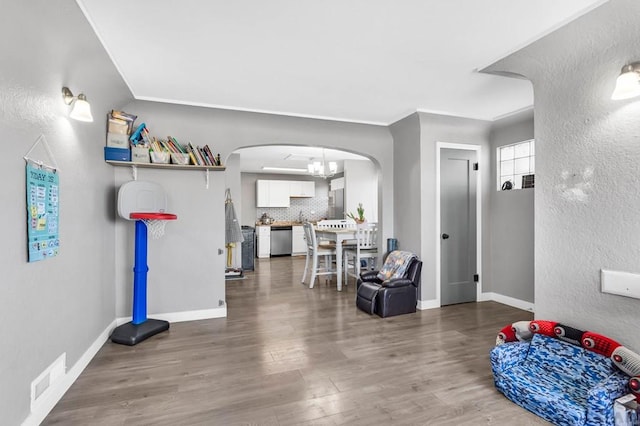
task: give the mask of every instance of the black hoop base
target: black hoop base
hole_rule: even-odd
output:
[[[123,324],[115,328],[111,336],[112,342],[125,345],[133,346],[158,333],[168,330],[170,326],[168,321],[153,319],[148,319],[142,323],[136,325],[131,322]]]

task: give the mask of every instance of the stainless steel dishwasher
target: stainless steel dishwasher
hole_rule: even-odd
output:
[[[270,239],[271,247],[271,256],[290,256],[292,252],[292,226],[277,226],[271,225],[271,235]]]

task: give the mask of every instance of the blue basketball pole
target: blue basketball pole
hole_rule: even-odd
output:
[[[147,263],[147,227],[144,221],[138,219],[135,223],[135,249],[134,253],[135,257],[133,270],[134,274],[133,293],[133,301],[132,324],[137,325],[147,321],[147,273],[149,269]]]
[[[132,346],[156,334],[169,329],[169,322],[161,320],[147,318],[147,274],[149,269],[147,263],[147,245],[148,235],[146,223],[142,220],[136,220],[135,227],[134,267],[133,270],[134,275],[133,292],[132,321],[116,327],[111,336],[111,340],[115,343],[123,344]]]

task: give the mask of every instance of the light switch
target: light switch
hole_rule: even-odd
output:
[[[601,280],[602,292],[636,298],[640,299],[640,274],[618,271],[616,271],[601,269]]]

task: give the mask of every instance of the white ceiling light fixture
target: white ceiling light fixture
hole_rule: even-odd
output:
[[[66,104],[69,105],[73,104],[69,117],[76,120],[86,122],[93,122],[90,105],[87,100],[85,95],[81,92],[76,98],[72,93],[68,87],[63,87],[62,90],[63,99]]]
[[[635,62],[637,63],[628,64],[623,67],[620,74],[617,78],[616,82],[616,86],[610,99],[616,100],[620,100],[632,98],[640,95],[640,62]]]
[[[308,172],[315,177],[324,178],[326,179],[335,175],[337,171],[337,163],[333,161],[327,162],[326,160],[324,147],[322,150],[322,161],[314,161],[308,164],[307,169]]]
[[[293,172],[306,172],[307,170],[308,169],[300,168],[281,167],[263,166],[261,170],[270,171]]]

